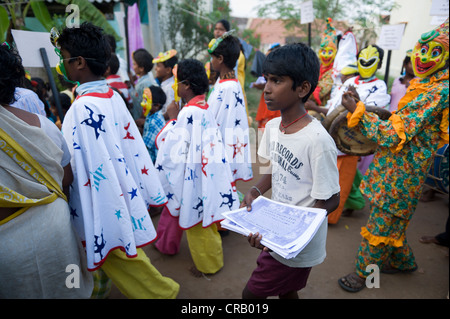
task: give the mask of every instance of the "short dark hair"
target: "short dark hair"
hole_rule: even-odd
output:
[[[133,58],[137,65],[144,68],[144,72],[147,73],[151,71],[153,67],[153,56],[146,50],[142,48],[133,52]]]
[[[195,95],[203,95],[208,91],[209,87],[209,81],[207,76],[206,71],[203,65],[200,61],[193,59],[186,59],[179,62],[178,65],[177,75],[178,81],[186,81],[190,83],[190,87]]]
[[[177,56],[173,56],[173,57],[167,60],[162,62],[162,64],[165,66],[163,67],[169,68],[167,67],[173,68],[178,62],[178,58]]]
[[[120,64],[119,60],[116,54],[114,53],[112,53],[111,56],[110,61],[109,59],[108,65],[110,69],[110,73],[113,74],[117,74],[118,70],[119,70]]]
[[[105,36],[111,48],[111,52],[115,52],[116,50],[116,41],[114,36],[110,34],[105,34]]]
[[[293,85],[292,89],[294,90],[305,81],[309,82],[311,86],[311,90],[301,101],[306,102],[315,89],[318,83],[320,68],[320,62],[315,52],[310,47],[303,43],[294,43],[282,46],[270,52],[263,63],[263,75],[271,74],[279,76],[289,76],[293,81]]]
[[[402,64],[402,65],[401,73],[402,75],[405,70],[408,63],[412,61],[411,60],[410,56],[405,56],[405,57]]]
[[[76,57],[80,56],[85,58],[88,66],[92,73],[97,76],[102,76],[105,72],[107,68],[107,64],[111,55],[111,48],[101,28],[88,22],[83,22],[79,28],[64,28],[58,40],[58,44],[70,53],[71,57]]]
[[[379,61],[378,68],[381,68],[383,60],[384,54],[384,50],[380,47],[374,44],[371,44],[372,47],[376,48],[379,54]],[[367,46],[361,49],[358,53],[357,58],[359,58],[361,51],[362,51],[368,47],[370,45],[367,45]]]
[[[230,31],[230,25],[229,21],[225,20],[226,19],[222,19],[218,21],[217,21],[215,25],[218,25],[216,24],[221,23],[224,27],[226,31]]]
[[[152,96],[152,103],[158,104],[162,106],[166,103],[167,98],[165,93],[162,89],[161,87],[153,85],[148,88],[150,89]]]
[[[0,63],[2,71],[0,73],[0,104],[11,104],[16,101],[14,95],[15,91],[15,88],[21,86],[25,75],[25,71],[23,67],[21,58],[16,52],[12,50],[6,45],[0,45]]]
[[[235,66],[240,54],[241,46],[239,39],[233,36],[229,35],[223,39],[217,47],[211,54],[217,57],[222,55],[224,60],[224,64],[229,68],[234,69]],[[217,38],[216,41],[220,41]]]
[[[72,103],[71,104],[71,99],[68,94],[63,93],[59,92],[61,93],[58,93],[60,102],[61,103],[61,107],[63,111],[67,111],[70,107]],[[51,105],[56,105],[55,97],[53,96],[52,95],[49,99],[50,106]]]

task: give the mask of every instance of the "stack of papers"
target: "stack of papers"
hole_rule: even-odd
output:
[[[261,244],[269,248],[284,258],[290,259],[298,255],[301,251],[311,240],[326,217],[326,210],[324,209],[296,206],[285,204],[274,201],[260,195],[252,204],[252,209],[249,213],[245,207],[240,209],[221,214],[226,218],[221,223],[222,227],[247,236],[251,233],[253,234],[258,233],[262,235]]]

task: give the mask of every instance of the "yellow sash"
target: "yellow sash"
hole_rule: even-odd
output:
[[[56,200],[58,196],[67,201],[67,199],[60,186],[54,179],[29,153],[1,128],[0,129],[0,149],[5,153],[31,176],[50,190],[51,194],[43,198],[37,199],[29,198],[14,191],[5,186],[0,185],[0,207],[22,207],[22,208],[6,218],[0,221],[0,225],[4,224],[23,213],[30,207],[47,204]]]

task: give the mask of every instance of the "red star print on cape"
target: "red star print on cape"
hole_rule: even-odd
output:
[[[234,147],[233,157],[234,159],[237,153],[238,153],[242,155],[241,148],[242,150],[242,148],[247,146],[247,142],[246,144],[240,143],[238,137],[237,139],[237,143],[233,144],[228,144],[228,146],[230,146]]]

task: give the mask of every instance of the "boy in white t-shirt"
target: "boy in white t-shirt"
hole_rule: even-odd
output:
[[[167,110],[168,105],[172,103],[175,99],[175,94],[173,86],[174,82],[173,70],[175,66],[178,62],[177,51],[173,49],[168,51],[159,53],[159,55],[152,61],[155,65],[156,78],[160,81],[160,85],[166,96],[166,101],[162,107],[161,111],[166,121],[170,120]]]
[[[319,121],[308,115],[304,104],[317,85],[320,65],[317,57],[312,49],[301,43],[285,45],[268,54],[263,66],[263,73],[267,81],[264,91],[265,101],[269,110],[280,110],[282,116],[267,122],[258,152],[258,155],[271,161],[271,174],[265,174],[245,195],[241,207],[247,206],[250,213],[252,201],[272,188],[272,199],[286,204],[322,208],[331,212],[339,206],[339,178],[336,161],[337,151],[334,141]],[[260,244],[262,237],[259,233],[249,235],[248,240],[251,246],[262,249],[257,261],[258,265],[252,274],[243,292],[243,298],[265,298],[269,296],[278,296],[282,298],[298,298],[297,291],[305,287],[312,266],[322,263],[326,255],[327,222],[325,219],[316,234],[308,245],[293,259],[285,259]]]

